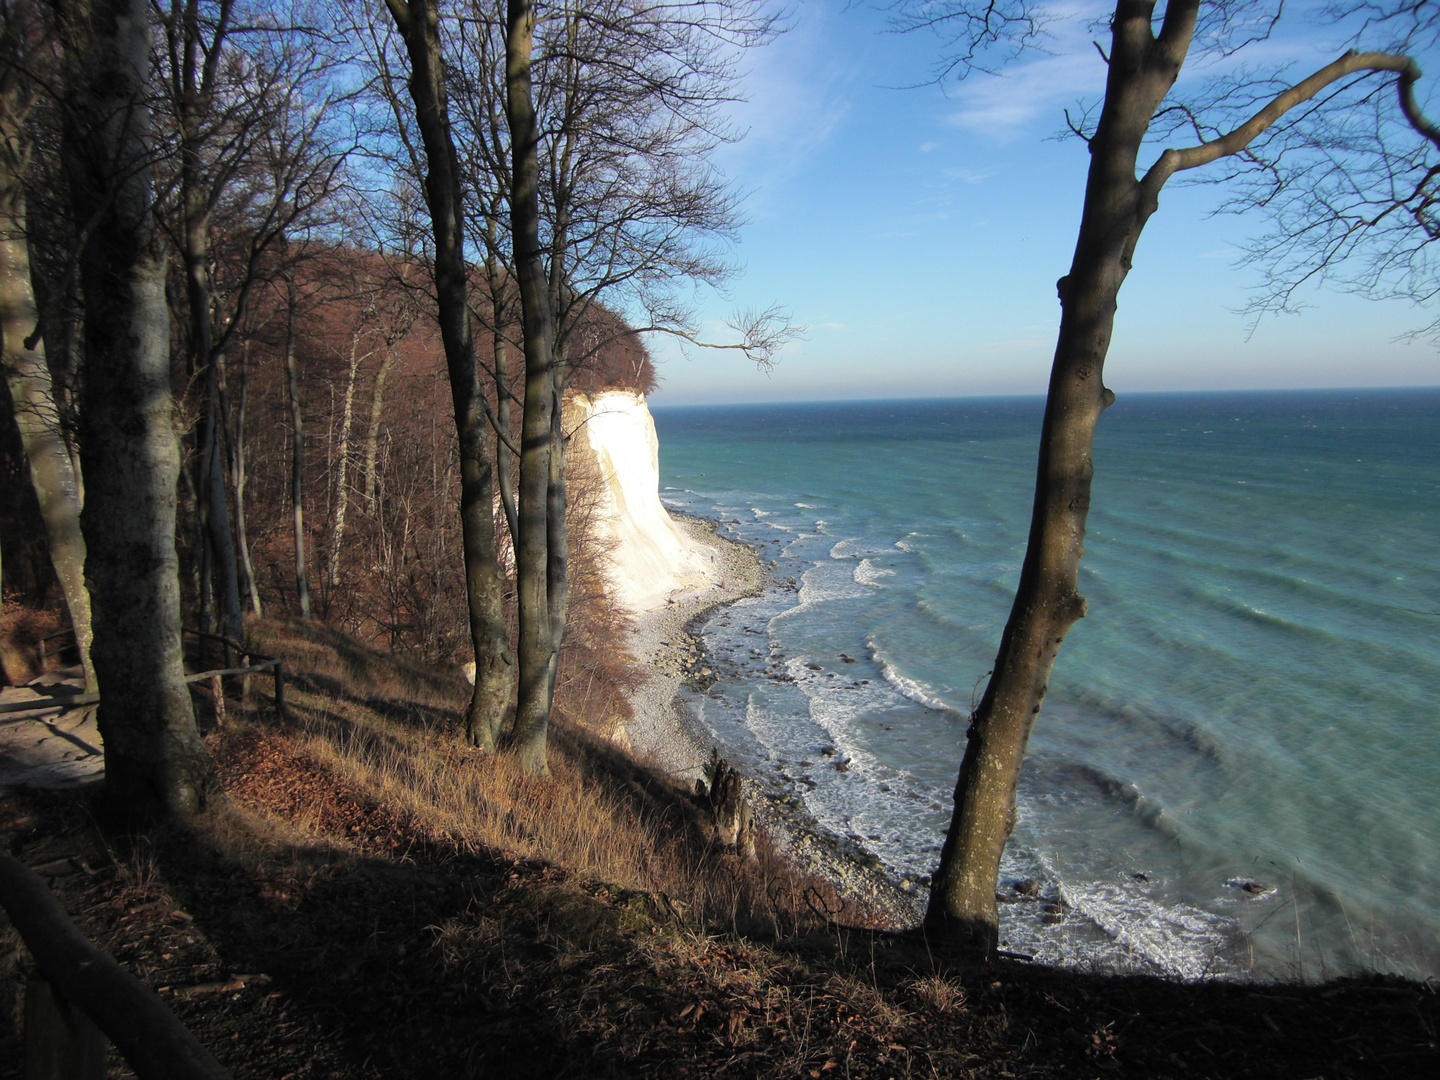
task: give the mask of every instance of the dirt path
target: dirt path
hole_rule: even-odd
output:
[[[94,707],[64,708],[58,699],[80,693],[84,689],[82,672],[78,666],[50,671],[23,686],[0,688],[0,707],[33,703],[34,707],[16,711],[0,711],[0,786],[60,789],[78,787],[100,779],[103,774],[103,745],[96,725]]]

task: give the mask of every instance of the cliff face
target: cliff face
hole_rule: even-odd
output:
[[[715,551],[693,540],[675,526],[659,499],[658,442],[654,424],[642,395],[627,391],[606,391],[591,396],[579,392],[566,395],[564,428],[571,433],[570,459],[593,475],[596,533],[611,546],[605,571],[617,601],[634,614],[652,610],[715,586],[720,581]]]

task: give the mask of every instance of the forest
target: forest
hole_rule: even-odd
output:
[[[1274,302],[1311,256],[1336,264],[1357,230],[1321,182],[1311,202],[1288,202],[1290,154],[1334,102],[1380,114],[1376,207],[1428,225],[1436,132],[1414,98],[1420,69],[1402,46],[1429,30],[1429,15],[1378,10],[1366,25],[1410,20],[1393,49],[1350,52],[1298,81],[1245,81],[1204,115],[1163,108],[1193,42],[1222,51],[1254,41],[1268,8],[1194,2],[1117,4],[1107,23],[1109,80],[1101,112],[1073,123],[1092,160],[1074,264],[1056,285],[1062,309],[1026,560],[992,675],[970,716],[954,814],[922,927],[909,926],[876,894],[801,867],[751,815],[739,778],[719,756],[691,789],[606,738],[646,675],[622,644],[631,623],[609,596],[589,514],[595,479],[569,457],[566,392],[656,387],[647,341],[662,336],[769,365],[799,332],[779,306],[736,314],[723,341],[703,336],[692,296],[730,281],[742,200],[714,157],[743,134],[726,121],[749,54],[786,31],[788,12],[760,0],[661,3],[396,0],[0,0],[0,306],[5,390],[0,393],[0,661],[12,686],[73,663],[103,746],[104,781],[88,792],[3,791],[5,1007],[16,1021],[0,1043],[39,1070],[31,1033],[49,1008],[82,1075],[188,1076],[515,1075],[1080,1075],[1129,1069],[1144,1075],[1383,1075],[1435,1054],[1433,991],[1376,977],[1271,992],[1039,969],[999,948],[996,886],[1024,751],[1064,635],[1086,611],[1078,586],[1097,420],[1114,398],[1101,379],[1119,292],[1139,238],[1171,176],[1218,162],[1286,212],[1313,217],[1313,248],[1281,251]],[[1043,13],[1015,3],[894,6],[897,29],[942,31],[942,80],[1034,44]],[[109,956],[55,947],[19,911],[73,919]],[[1371,147],[1347,127],[1335,134],[1332,180]],[[1187,144],[1142,167],[1140,144],[1154,125]]]

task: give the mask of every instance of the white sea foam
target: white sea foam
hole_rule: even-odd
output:
[[[839,563],[821,563],[808,568],[802,575],[796,605],[779,614],[776,619],[810,610],[819,605],[833,600],[851,599],[868,595],[868,590],[856,584],[849,567]]]
[[[851,559],[893,554],[893,546],[866,539],[862,537],[848,537],[837,542],[830,548],[829,555],[831,559]]]
[[[1234,923],[1190,905],[1162,903],[1121,885],[1105,883],[1060,884],[1060,895],[1064,904],[1099,927],[1131,961],[1140,960],[1167,975],[1193,980],[1215,973],[1216,957],[1224,950],[1234,930]]]
[[[935,819],[926,815],[945,810],[908,772],[882,763],[868,748],[862,719],[895,704],[894,690],[885,683],[860,684],[813,670],[805,657],[792,657],[786,661],[787,672],[806,699],[809,726],[761,715],[752,707],[747,709],[747,724],[763,724],[770,742],[797,767],[796,757],[811,759],[801,775],[809,778],[798,793],[818,822],[838,834],[863,837],[864,846],[901,872],[916,874],[932,870]],[[815,756],[820,748],[804,741],[820,733],[833,751],[833,756]],[[843,762],[845,771],[834,768]]]
[[[859,584],[872,587],[882,587],[884,577],[895,577],[896,571],[889,568],[878,566],[869,558],[864,558],[856,566],[853,573],[853,579]]]
[[[903,696],[912,701],[934,711],[953,712],[953,707],[931,693],[932,688],[921,682],[910,678],[898,672],[887,656],[879,649],[872,635],[867,635],[866,643],[873,659],[880,669],[884,679]]]

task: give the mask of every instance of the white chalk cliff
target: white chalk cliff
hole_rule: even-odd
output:
[[[598,477],[596,529],[610,545],[607,574],[617,602],[635,614],[653,610],[718,585],[720,579],[715,550],[687,535],[675,525],[659,499],[658,438],[643,395],[627,391],[606,391],[591,397],[576,392],[566,396],[565,429],[572,434],[569,450],[572,459],[588,460]]]

